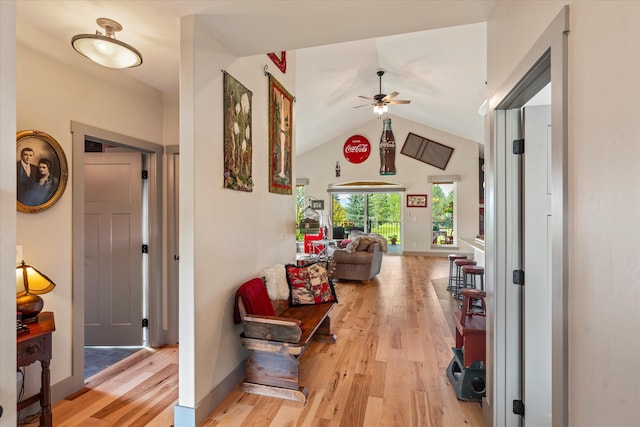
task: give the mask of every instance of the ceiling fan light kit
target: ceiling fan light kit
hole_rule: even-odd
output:
[[[383,104],[384,105],[375,105],[373,108],[374,113],[381,115],[388,111],[388,106]]]
[[[80,34],[73,36],[71,43],[73,48],[79,53],[96,63],[105,67],[119,69],[136,67],[142,64],[142,56],[138,50],[128,44],[116,39],[115,34],[123,29],[122,25],[115,21],[107,18],[100,18],[95,22],[106,31],[104,35],[98,31],[94,34]]]
[[[400,93],[396,92],[393,92],[389,95],[382,93],[381,82],[382,77],[384,73],[383,69],[376,72],[379,78],[379,93],[372,97],[360,96],[358,97],[372,101],[369,105],[373,105],[373,112],[381,116],[388,111],[388,105],[393,104],[408,104],[412,101],[406,100],[397,100],[393,99]],[[357,108],[365,106],[369,104],[364,104],[353,108]]]

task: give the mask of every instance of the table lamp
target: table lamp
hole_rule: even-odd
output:
[[[39,295],[47,293],[54,289],[55,283],[45,275],[32,266],[26,264],[23,260],[20,265],[17,266],[16,271],[17,312],[21,313],[23,323],[27,323],[36,322],[39,314],[44,305],[44,301]]]

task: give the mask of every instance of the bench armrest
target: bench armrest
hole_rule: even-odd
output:
[[[285,317],[254,315],[245,315],[243,319],[244,337],[289,343],[299,343],[302,334],[301,321],[297,319]]]

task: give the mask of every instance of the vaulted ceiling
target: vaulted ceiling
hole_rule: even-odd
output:
[[[177,92],[179,72],[180,17],[198,14],[217,37],[238,57],[295,49],[296,63],[295,115],[297,138],[297,153],[301,153],[374,119],[372,107],[353,108],[367,103],[359,95],[371,97],[379,92],[378,69],[385,71],[382,81],[382,93],[400,92],[396,99],[411,99],[411,104],[390,106],[390,113],[482,143],[484,136],[484,120],[477,112],[486,94],[486,20],[493,1],[486,0],[362,1],[190,1],[170,0],[32,1],[20,0],[18,4],[17,36],[19,42],[87,72],[138,79],[163,92]],[[81,33],[91,33],[99,29],[95,22],[100,17],[112,18],[125,27],[116,37],[141,51],[145,61],[140,67],[124,70],[104,70],[77,54],[70,46],[71,36]]]

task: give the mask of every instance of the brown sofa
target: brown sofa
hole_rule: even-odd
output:
[[[365,236],[361,236],[353,240],[345,249],[336,249],[333,255],[335,266],[333,278],[338,279],[358,281],[366,281],[370,280],[380,272],[383,254],[386,250],[386,241],[380,240],[380,238],[368,238]]]

